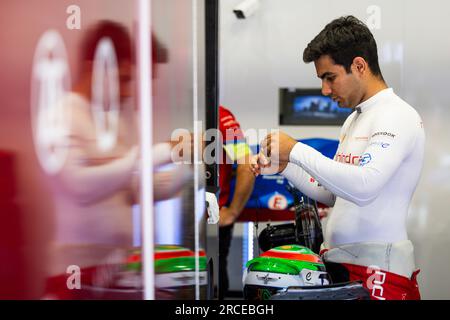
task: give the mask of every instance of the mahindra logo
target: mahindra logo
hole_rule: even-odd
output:
[[[258,280],[262,280],[264,283],[264,284],[268,284],[269,281],[277,281],[278,279],[279,278],[270,277],[269,274],[267,274],[263,276],[256,275],[256,276]]]
[[[336,154],[334,160],[338,162],[351,164],[355,165],[359,165],[359,163],[361,156],[357,155],[352,155],[351,153],[347,155],[343,153],[339,153],[341,154]]]

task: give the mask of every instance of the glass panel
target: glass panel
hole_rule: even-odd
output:
[[[121,0],[79,1],[73,6],[70,1],[8,1],[3,1],[0,16],[4,23],[0,33],[3,48],[0,61],[2,71],[0,100],[2,104],[0,121],[1,179],[1,234],[4,239],[0,248],[1,269],[0,276],[0,296],[6,298],[67,299],[142,298],[141,278],[136,275],[132,260],[135,247],[139,245],[139,212],[134,209],[140,198],[138,184],[139,136],[136,97],[136,69],[134,24],[135,2]]]
[[[155,57],[153,87],[153,131],[156,147],[161,148],[170,141],[173,148],[172,159],[155,167],[155,201],[156,299],[197,299],[205,296],[207,279],[206,268],[206,258],[204,252],[204,241],[200,239],[200,232],[206,221],[204,216],[205,210],[203,164],[193,164],[194,160],[201,160],[201,136],[204,125],[196,122],[204,120],[204,71],[202,53],[203,48],[202,25],[196,25],[199,21],[203,21],[203,1],[154,0],[152,4],[152,33]]]
[[[192,299],[205,298],[207,282],[204,229],[206,225],[201,136],[204,130],[204,1],[157,0],[146,3],[152,5],[148,17],[153,23],[148,31],[152,46],[151,57],[140,57],[139,63],[152,60],[153,123],[142,121],[139,95],[139,75],[138,52],[142,47],[138,35],[140,1],[119,0],[79,1],[74,5],[69,1],[39,0],[2,1],[0,13],[3,27],[0,31],[2,45],[0,64],[1,69],[0,150],[0,213],[2,221],[0,228],[0,298],[35,299],[143,299],[141,199],[150,195],[141,194],[142,170],[141,125],[148,126],[153,132],[153,146],[155,230],[155,256],[149,259],[155,263],[156,299]]]

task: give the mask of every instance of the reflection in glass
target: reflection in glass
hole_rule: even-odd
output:
[[[55,194],[56,220],[55,238],[51,248],[50,276],[48,280],[46,296],[50,298],[102,298],[112,294],[107,289],[122,288],[124,282],[121,266],[126,261],[127,253],[133,246],[133,226],[132,205],[138,200],[137,168],[139,152],[138,148],[137,115],[134,97],[134,56],[129,32],[123,25],[110,21],[101,21],[87,30],[81,45],[81,55],[82,59],[78,76],[72,91],[59,102],[63,111],[70,115],[68,129],[63,140],[68,141],[68,145],[56,145],[55,148],[67,148],[67,157],[60,171],[51,176],[53,190]],[[73,275],[68,278],[68,273]]]
[[[136,75],[139,71],[137,59],[139,17],[136,13],[137,1],[108,0],[80,1],[81,30],[69,29],[59,22],[66,19],[67,3],[42,0],[38,6],[45,14],[35,15],[37,4],[27,3],[30,10],[23,12],[24,1],[7,1],[0,15],[5,24],[15,30],[12,34],[6,27],[0,31],[3,47],[0,61],[2,69],[0,100],[2,104],[0,122],[0,209],[2,215],[0,257],[0,298],[89,299],[143,299],[142,262],[141,198],[148,197],[139,187],[142,180],[140,123],[143,106],[138,104]],[[197,223],[205,222],[195,219],[194,198],[204,203],[202,178],[198,177],[196,190],[193,157],[194,120],[193,113],[193,54],[193,8],[204,1],[152,1],[152,26],[148,33],[152,43],[152,58],[153,121],[148,127],[155,133],[152,161],[154,198],[158,213],[155,217],[156,234],[155,266],[159,299],[194,298],[198,289],[197,282],[204,286],[205,276],[204,245],[195,246]],[[179,128],[185,129],[180,142],[172,137],[172,133]],[[170,250],[182,256],[165,258]],[[30,15],[17,21],[18,12]],[[182,145],[183,152],[179,153],[176,147]],[[172,284],[166,277],[176,277]],[[197,95],[204,94],[200,86]],[[180,158],[186,163],[176,164]]]

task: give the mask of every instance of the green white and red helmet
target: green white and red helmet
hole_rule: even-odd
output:
[[[265,252],[258,257],[247,262],[243,277],[244,291],[245,298],[263,300],[268,299],[274,294],[280,290],[295,286],[321,286],[330,284],[329,277],[324,264],[319,256],[309,249],[299,245],[286,245],[274,248]]]
[[[159,245],[155,247],[154,257],[155,261],[155,278],[156,286],[164,288],[186,286],[195,284],[196,257],[195,252],[183,247],[172,245]],[[126,266],[126,270],[130,271],[141,272],[142,270],[141,252],[137,250],[128,255]],[[199,266],[199,271],[200,285],[206,285],[207,279],[206,271],[207,267],[206,258],[206,254],[204,250],[200,250],[198,254]]]

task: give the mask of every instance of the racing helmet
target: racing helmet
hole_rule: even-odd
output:
[[[155,290],[155,295],[156,299],[192,299],[195,297],[196,285],[195,270],[196,272],[196,256],[195,252],[186,248],[175,245],[157,245],[154,250]],[[134,250],[128,257],[126,265],[123,274],[127,276],[121,279],[122,287],[128,282],[132,275],[140,277],[136,282],[142,286],[143,282],[142,277],[142,259],[140,250]],[[200,294],[202,298],[206,297],[208,286],[208,271],[206,254],[204,250],[200,249],[198,253],[199,282],[200,288]]]
[[[289,287],[320,286],[330,285],[330,279],[324,264],[319,256],[310,249],[300,245],[284,245],[272,249],[265,252],[258,257],[247,262],[243,276],[244,294],[244,298],[248,300],[268,300],[275,294],[284,291]]]

